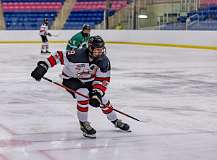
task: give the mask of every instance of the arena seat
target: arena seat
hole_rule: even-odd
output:
[[[57,14],[61,9],[64,2],[64,0],[2,0],[2,8],[3,10],[6,27],[6,29],[11,30],[26,30],[24,29],[30,30],[28,29],[34,30],[38,30],[43,22],[43,18],[48,18],[49,22],[49,25],[52,25],[53,21],[54,21]]]
[[[81,28],[84,23],[88,23],[91,24],[92,28],[94,28],[94,26],[102,22],[104,18],[104,11],[106,8],[106,1],[104,0],[77,0],[76,4],[72,7],[72,10],[64,26],[64,29],[76,29]],[[114,13],[122,8],[127,6],[127,0],[111,0],[111,7],[109,10],[109,16],[112,16]],[[72,23],[74,22],[82,22],[80,23]]]
[[[39,28],[44,18],[49,18],[49,25],[51,25],[62,8],[64,0],[1,0],[5,21],[6,29],[10,30],[15,29],[33,29],[35,30]],[[103,22],[104,16],[104,11],[106,8],[106,0],[77,0],[77,1],[72,9],[70,14],[65,24],[64,25],[64,29],[77,29],[81,28],[84,23],[88,23],[94,28],[98,24]],[[127,0],[111,0],[111,6],[109,10],[109,16],[113,15],[114,13],[127,5]]]

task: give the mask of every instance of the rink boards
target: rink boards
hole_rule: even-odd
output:
[[[137,30],[138,31],[132,30],[94,30],[91,32],[93,36],[96,34],[102,36],[107,43],[118,44],[128,44],[150,46],[174,47],[189,48],[206,49],[217,50],[216,43],[217,45],[217,40],[216,36],[217,32],[213,31],[161,31],[155,30],[157,31]],[[30,31],[28,30],[21,31],[0,31],[0,44],[17,43],[31,43],[29,44],[37,43],[41,43],[41,40],[37,30]],[[49,43],[65,43],[76,33],[80,30],[52,30],[48,31],[57,36],[49,37]]]

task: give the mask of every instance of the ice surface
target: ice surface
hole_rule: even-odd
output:
[[[79,127],[76,115],[76,104],[72,97],[61,88],[43,80],[39,82],[34,81],[29,75],[34,68],[38,60],[47,57],[40,55],[40,44],[2,44],[0,47],[0,73],[1,73],[0,84],[0,160],[114,160],[217,160],[217,61],[217,51],[189,49],[150,47],[123,45],[107,45],[107,54],[111,61],[112,67],[112,81],[109,90],[109,94],[114,107],[139,119],[147,121],[146,123],[142,123],[117,114],[121,119],[129,123],[133,132],[129,133],[124,133],[116,129],[105,117],[100,110],[94,108],[90,108],[89,119],[97,131],[97,138],[93,140],[82,137]],[[61,82],[59,75],[61,71],[61,65],[53,69],[50,69],[46,76],[56,81]],[[53,44],[50,46],[52,51],[64,49],[65,44]]]

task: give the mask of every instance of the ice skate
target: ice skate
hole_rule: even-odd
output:
[[[111,122],[115,125],[115,127],[127,132],[131,132],[130,127],[127,123],[122,122],[120,119],[117,119],[114,121]]]
[[[96,130],[89,125],[91,124],[87,121],[85,122],[81,122],[80,120],[80,128],[83,133],[83,136],[89,138],[96,138]]]

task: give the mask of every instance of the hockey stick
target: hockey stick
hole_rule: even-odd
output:
[[[58,34],[51,34],[51,37],[59,37],[60,35],[60,33],[56,33]]]
[[[89,99],[89,97],[85,95],[84,95],[81,93],[73,90],[61,84],[50,79],[46,77],[42,77],[42,79],[47,80],[47,81],[59,86],[65,89],[70,92],[75,93],[88,99]],[[112,107],[113,110],[119,113],[128,117],[137,121],[144,122],[134,117],[127,114]],[[104,106],[106,105],[101,104]],[[101,108],[103,108],[102,106]]]
[[[48,33],[47,36],[52,37],[58,37],[60,35],[58,34],[54,34]]]
[[[52,34],[51,37],[59,37],[59,34]]]

